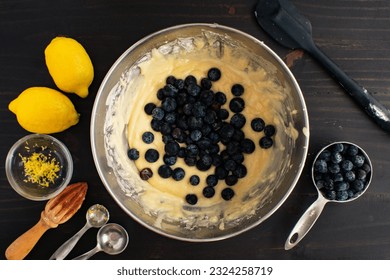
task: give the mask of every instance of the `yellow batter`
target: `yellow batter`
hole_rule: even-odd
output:
[[[288,90],[279,85],[265,69],[259,64],[255,64],[244,55],[237,53],[234,46],[225,45],[222,52],[205,44],[204,39],[200,38],[192,42],[193,48],[175,49],[168,54],[160,49],[154,49],[149,56],[137,65],[137,79],[127,84],[125,98],[119,102],[126,101],[128,108],[122,110],[123,118],[128,115],[127,130],[128,147],[137,148],[141,157],[135,161],[130,161],[128,170],[131,174],[138,202],[149,214],[158,216],[159,221],[164,220],[203,224],[207,226],[218,225],[222,230],[225,222],[237,219],[244,215],[252,214],[263,200],[272,193],[270,182],[277,180],[280,175],[287,167],[289,159],[285,158],[286,166],[280,166],[280,158],[288,156],[285,152],[286,141],[295,141],[298,132],[294,129],[292,124],[286,123],[285,116],[287,108],[284,102]],[[152,117],[144,113],[144,106],[150,102],[161,105],[156,95],[158,89],[165,85],[166,77],[170,75],[183,79],[189,75],[195,76],[199,82],[202,77],[207,77],[207,72],[212,67],[220,68],[222,74],[221,79],[213,83],[211,89],[215,92],[220,91],[226,94],[228,100],[223,108],[228,109],[230,113],[229,118],[234,114],[228,108],[229,101],[233,96],[230,91],[233,84],[238,83],[244,85],[245,91],[241,97],[245,100],[245,108],[242,113],[246,116],[246,123],[243,129],[245,136],[255,142],[256,150],[251,154],[244,154],[245,159],[243,163],[248,171],[245,177],[239,179],[237,184],[231,187],[236,195],[229,201],[222,200],[220,192],[226,187],[224,180],[220,180],[215,188],[215,195],[211,198],[205,198],[201,193],[206,184],[206,177],[214,172],[214,165],[207,172],[201,172],[195,167],[188,167],[182,158],[178,158],[176,164],[171,168],[182,167],[185,171],[185,179],[176,182],[173,178],[163,179],[158,174],[158,167],[163,165],[164,145],[162,141],[162,135],[151,128]],[[253,131],[250,125],[251,120],[259,116],[268,124],[275,125],[277,133],[273,138],[275,144],[269,149],[262,149],[259,145],[259,140],[265,133]],[[151,148],[158,150],[160,155],[159,160],[154,163],[147,162],[144,156],[146,151]],[[148,181],[144,181],[139,178],[139,171],[145,168],[150,168],[154,174]],[[153,132],[155,137],[153,144],[147,144],[142,141],[142,134],[147,131]],[[185,200],[186,194],[196,194],[198,198],[197,205],[191,206]],[[197,175],[201,178],[199,186],[192,186],[189,182],[190,175]],[[225,146],[220,144],[223,151]]]

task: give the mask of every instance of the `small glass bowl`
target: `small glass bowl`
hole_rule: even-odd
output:
[[[41,201],[51,199],[60,193],[69,183],[72,177],[73,171],[73,163],[71,155],[66,146],[59,140],[49,135],[41,134],[31,134],[19,139],[11,148],[6,158],[5,168],[7,177],[9,182],[15,191],[22,196],[30,200]],[[37,154],[40,155],[40,161],[51,162],[59,167],[59,171],[55,172],[56,176],[50,180],[35,182],[30,178],[33,178],[26,173],[25,162],[31,163],[33,158],[37,158]],[[40,164],[36,160],[35,164]],[[42,176],[37,178],[42,178]]]

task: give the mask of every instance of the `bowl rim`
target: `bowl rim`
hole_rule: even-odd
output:
[[[90,130],[90,137],[92,153],[96,169],[103,184],[108,192],[121,209],[137,222],[150,230],[163,236],[182,241],[197,242],[207,242],[224,240],[241,234],[257,226],[276,212],[289,196],[295,187],[303,171],[307,157],[309,146],[309,138],[310,130],[308,113],[306,103],[299,85],[294,75],[282,59],[269,47],[262,41],[251,35],[238,29],[216,23],[187,23],[170,26],[157,31],[143,37],[134,43],[121,54],[112,65],[106,74],[100,85],[96,95],[91,115]],[[266,214],[262,216],[254,223],[242,229],[235,232],[215,237],[201,238],[197,239],[193,238],[182,237],[172,234],[167,233],[162,229],[156,228],[148,224],[133,213],[116,197],[107,180],[105,172],[101,169],[99,156],[97,153],[97,145],[95,137],[96,129],[96,120],[95,116],[99,114],[98,109],[99,102],[105,86],[109,80],[112,74],[118,66],[128,54],[149,39],[161,34],[179,29],[189,27],[194,27],[217,28],[215,29],[230,31],[254,41],[267,51],[279,64],[283,71],[285,71],[291,81],[291,85],[297,92],[299,96],[299,101],[303,109],[303,122],[305,126],[303,151],[302,156],[302,160],[297,169],[296,175],[292,181],[291,185],[276,205]],[[106,156],[103,157],[106,161]],[[112,168],[107,166],[110,170]]]
[[[58,195],[69,183],[72,178],[73,172],[73,160],[71,154],[69,150],[63,142],[52,136],[47,134],[33,133],[35,134],[30,134],[23,137],[18,140],[12,145],[7,154],[6,159],[5,165],[6,175],[10,185],[18,194],[30,200],[37,201],[41,201],[48,200]],[[32,195],[22,189],[18,184],[14,178],[12,174],[12,169],[11,160],[13,156],[14,151],[22,144],[29,140],[33,139],[36,138],[43,138],[56,143],[60,147],[61,151],[64,155],[68,166],[68,171],[66,175],[59,188],[54,192],[48,195],[40,197]]]

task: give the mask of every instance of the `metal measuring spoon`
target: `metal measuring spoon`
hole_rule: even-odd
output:
[[[335,142],[323,148],[317,155],[313,163],[312,170],[312,178],[313,182],[316,187],[318,193],[318,197],[316,201],[308,208],[298,221],[292,230],[287,239],[285,245],[285,250],[288,250],[292,248],[300,242],[312,227],[320,215],[326,203],[331,202],[337,202],[341,203],[353,201],[362,195],[366,191],[369,186],[371,182],[372,176],[372,164],[368,156],[364,150],[355,144],[348,142]],[[339,200],[331,199],[327,198],[316,181],[314,176],[315,172],[315,164],[324,151],[329,149],[333,147],[338,144],[342,144],[346,146],[354,146],[358,149],[359,153],[363,155],[367,164],[369,165],[370,169],[369,176],[366,181],[364,189],[357,193],[352,197],[345,200]]]
[[[96,204],[91,206],[88,210],[86,214],[86,219],[87,221],[83,228],[82,228],[72,237],[59,247],[51,257],[50,260],[63,260],[69,253],[74,247],[84,233],[89,229],[93,227],[95,228],[99,228],[106,224],[109,219],[109,212],[104,205]]]
[[[95,248],[73,259],[76,260],[84,260],[88,259],[98,252],[103,251],[108,254],[113,255],[119,254],[125,250],[128,244],[129,238],[127,231],[123,227],[119,225],[114,223],[110,223],[105,225],[99,229],[97,236],[97,244]]]

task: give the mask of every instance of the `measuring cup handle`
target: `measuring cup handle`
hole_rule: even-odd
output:
[[[312,227],[320,215],[325,205],[329,201],[320,195],[319,195],[318,199],[308,208],[298,221],[292,230],[286,241],[285,246],[285,250],[291,249],[300,242]]]

